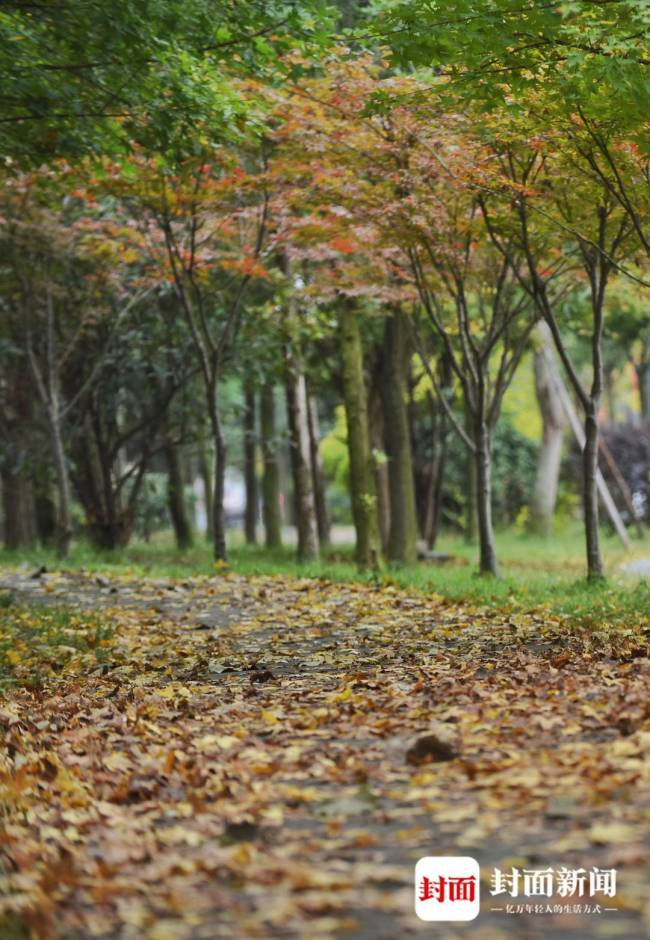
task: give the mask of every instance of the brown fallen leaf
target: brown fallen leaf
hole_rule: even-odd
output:
[[[458,739],[454,732],[446,726],[442,725],[430,731],[415,738],[410,744],[406,752],[406,759],[409,764],[418,765],[433,762],[451,761],[460,755],[460,749]]]

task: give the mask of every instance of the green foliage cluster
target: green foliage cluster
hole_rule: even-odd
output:
[[[545,92],[566,109],[578,107],[630,131],[638,129],[646,122],[650,97],[647,68],[650,63],[650,2],[646,0],[566,0],[556,3],[515,0],[410,0],[391,4],[376,18],[375,32],[389,43],[399,62],[434,68],[442,78],[447,76],[490,104],[506,102],[516,108],[517,95],[544,84]]]
[[[262,72],[287,50],[323,43],[332,24],[327,6],[319,1],[296,3],[284,0],[226,0],[217,4],[208,0],[82,0],[43,0],[37,4],[8,0],[0,7],[0,69],[3,115],[0,119],[0,155],[23,164],[36,164],[56,157],[75,158],[84,154],[121,152],[134,142],[177,159],[192,153],[197,141],[197,130],[213,142],[223,135],[236,133],[238,122],[246,121],[246,108],[231,79],[238,73]]]

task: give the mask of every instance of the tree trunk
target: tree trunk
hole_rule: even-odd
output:
[[[310,452],[312,472],[317,527],[320,549],[322,550],[329,545],[331,524],[328,504],[326,483],[322,459],[320,452],[320,428],[316,398],[308,395],[308,418],[310,445]]]
[[[258,492],[256,470],[256,438],[255,417],[256,417],[254,388],[250,382],[246,382],[245,389],[244,434],[244,471],[246,500],[244,526],[246,544],[256,545],[256,529],[258,509]]]
[[[530,531],[545,536],[552,534],[561,461],[564,430],[566,419],[560,395],[553,380],[553,374],[548,361],[549,351],[546,344],[551,342],[546,324],[538,324],[538,330],[542,335],[542,345],[535,352],[534,361],[536,394],[543,425],[543,436],[538,457],[536,477],[530,508]]]
[[[210,419],[213,437],[215,456],[213,499],[213,556],[216,561],[227,561],[226,523],[224,505],[227,446],[222,424],[219,400],[218,371],[209,394],[210,408]]]
[[[206,519],[206,523],[205,534],[206,540],[212,543],[213,539],[213,490],[212,485],[213,473],[210,466],[210,457],[205,442],[201,441],[199,445],[198,457],[199,465],[199,472],[203,488]]]
[[[407,565],[413,565],[417,559],[417,523],[411,445],[408,416],[405,400],[406,372],[409,355],[406,318],[403,312],[399,309],[386,319],[384,337],[382,379],[381,389],[385,421],[384,433],[388,460],[388,473],[391,511],[387,555],[389,561]]]
[[[274,390],[272,382],[267,382],[262,389],[260,405],[260,416],[264,469],[262,486],[263,492],[263,517],[265,532],[265,543],[267,548],[272,549],[280,548],[282,544],[281,505],[280,504],[280,480],[277,453],[277,447],[275,425],[275,411]]]
[[[317,559],[319,552],[310,447],[307,392],[300,345],[300,323],[295,301],[290,299],[285,311],[283,326],[284,332],[285,385],[290,449],[297,534],[297,555],[299,563]],[[286,257],[283,261],[285,273],[289,275],[289,265]]]
[[[32,547],[36,540],[36,532],[33,485],[24,465],[15,465],[11,466],[7,460],[2,469],[2,490],[4,533],[4,545],[6,549],[13,550]]]
[[[424,515],[423,536],[430,551],[435,547],[442,519],[442,499],[449,427],[447,415],[443,404],[435,399],[432,391],[429,391],[428,398],[431,420],[432,450],[427,483],[427,490]],[[452,360],[443,349],[439,361],[439,386],[441,395],[448,401],[453,393],[454,377]]]
[[[427,480],[427,488],[423,532],[423,536],[430,551],[434,549],[440,526],[441,518],[442,488],[445,464],[447,428],[444,412],[436,407],[433,397],[429,392],[429,401],[432,420],[432,452]]]
[[[475,456],[468,451],[466,457],[466,494],[464,540],[468,545],[475,542],[477,534],[477,494],[478,490],[477,469],[477,462]],[[473,437],[472,418],[468,406],[465,404],[465,428],[469,435]]]
[[[194,536],[197,526],[196,499],[195,487],[196,469],[196,464],[193,452],[187,447],[181,447],[181,469],[183,482],[186,489],[191,491],[191,497],[185,499],[185,509],[192,539],[194,542]]]
[[[284,337],[285,383],[291,463],[294,488],[294,502],[298,540],[297,551],[298,561],[302,562],[317,559],[319,555],[316,514],[311,461],[307,394],[300,335],[300,316],[295,299],[291,296],[284,311],[283,325]],[[285,276],[291,279],[291,266],[288,257],[283,255],[279,261]]]
[[[183,473],[178,446],[172,441],[170,436],[166,433],[165,444],[165,456],[168,470],[167,487],[168,507],[174,532],[177,547],[181,550],[185,550],[191,546],[193,541],[191,524],[189,520],[185,498]]]
[[[72,535],[71,506],[71,488],[68,467],[62,437],[60,423],[56,414],[49,414],[54,461],[57,480],[57,490],[58,502],[56,544],[58,557],[63,560],[68,556]]]
[[[595,402],[593,407],[588,410],[585,417],[585,443],[583,453],[583,489],[585,532],[587,556],[588,574],[589,579],[600,579],[604,577],[604,571],[600,549],[599,534],[599,512],[597,478],[599,448],[598,444],[599,430]]]
[[[44,546],[54,545],[56,534],[56,504],[48,467],[37,468],[37,475],[34,481],[34,497],[36,530],[40,543]]]
[[[30,445],[30,431],[32,427],[34,399],[30,374],[18,362],[10,371],[8,362],[0,380],[5,404],[1,411],[2,417],[0,456],[5,547],[12,550],[32,546],[36,541],[37,533],[32,465],[34,457]]]
[[[120,490],[115,486],[115,461],[111,443],[112,433],[106,433],[105,422],[106,417],[92,407],[85,415],[83,426],[84,436],[77,440],[73,456],[73,465],[75,469],[75,486],[86,516],[88,537],[95,548],[111,550],[122,547],[128,543],[133,527],[133,513],[123,507]]]
[[[614,369],[611,365],[603,370],[603,375],[605,398],[607,405],[608,419],[610,424],[614,424],[616,420],[616,406],[614,388]]]
[[[480,573],[498,577],[499,571],[496,553],[492,520],[491,491],[491,444],[490,433],[484,421],[477,419],[477,424],[475,437],[476,451],[475,457],[477,486],[476,493],[476,503],[480,552]]]
[[[286,390],[291,459],[293,475],[298,546],[297,555],[300,562],[316,559],[319,553],[314,495],[312,478],[305,375],[289,352],[287,361],[286,380]]]
[[[390,513],[391,515],[388,467],[385,455],[384,415],[381,392],[381,386],[382,376],[380,363],[378,368],[374,368],[368,400],[369,441],[373,467],[375,491],[377,496],[377,513],[382,555],[387,552],[390,527]]]
[[[640,409],[642,418],[645,419],[650,418],[650,361],[646,361],[645,356],[641,362],[634,365],[637,377],[639,394]]]
[[[347,421],[347,437],[350,466],[350,483],[353,515],[356,533],[356,560],[361,569],[378,566],[380,559],[380,549],[376,499],[368,431],[367,403],[363,371],[363,354],[360,331],[355,311],[349,302],[341,300],[339,319],[344,399]]]

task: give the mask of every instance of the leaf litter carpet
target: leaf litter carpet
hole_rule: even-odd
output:
[[[650,696],[648,619],[619,629],[575,627],[543,612],[494,612],[387,587],[225,575],[174,582],[70,573],[33,575],[0,571],[0,587],[11,591],[21,615],[37,617],[42,604],[89,612],[107,628],[96,646],[72,646],[30,683],[31,653],[14,654],[15,682],[6,686],[0,700],[1,757],[0,920],[6,935],[68,940],[233,940],[289,938],[371,940],[471,937],[476,940],[618,937],[634,940],[650,935]],[[493,867],[502,869],[617,868],[618,888],[611,913],[508,913],[507,905],[531,899],[489,894]],[[413,914],[413,866],[423,855],[471,855],[482,864],[482,914],[471,925],[423,924]]]

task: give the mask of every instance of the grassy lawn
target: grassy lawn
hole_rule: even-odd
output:
[[[503,577],[498,580],[480,577],[475,573],[477,548],[456,537],[443,536],[436,548],[453,556],[449,563],[440,565],[424,562],[408,568],[385,567],[379,573],[359,573],[354,565],[351,545],[334,546],[319,562],[298,565],[291,546],[275,552],[242,544],[240,532],[233,533],[229,570],[242,575],[284,575],[342,581],[374,582],[443,595],[453,601],[465,601],[477,606],[508,608],[521,611],[542,607],[554,614],[573,616],[585,622],[623,622],[650,615],[650,581],[625,574],[619,569],[623,563],[637,557],[650,557],[650,535],[643,541],[635,540],[627,553],[613,535],[603,531],[603,550],[609,579],[604,584],[588,584],[584,577],[583,530],[577,525],[556,537],[547,539],[506,531],[497,535]],[[161,533],[148,543],[138,542],[119,552],[97,552],[82,544],[76,544],[64,567],[132,576],[183,577],[214,574],[210,548],[201,538],[189,551],[179,554],[169,533]],[[60,567],[51,551],[36,550],[19,554],[0,552],[0,565],[45,565],[51,570]]]

